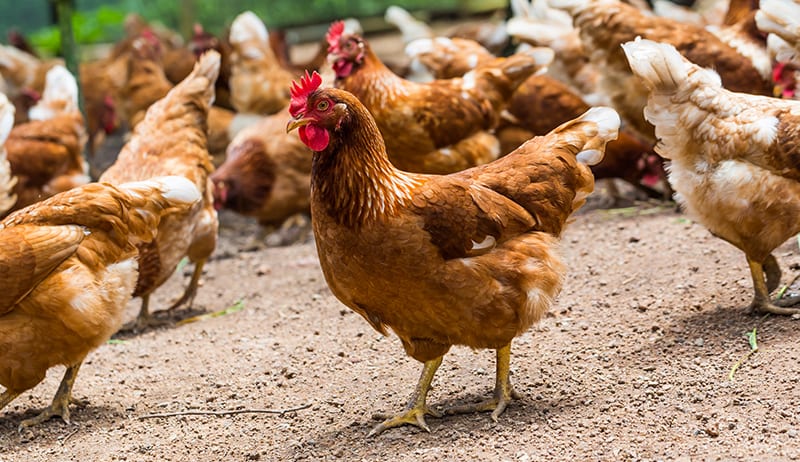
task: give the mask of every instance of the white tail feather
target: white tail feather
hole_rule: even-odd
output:
[[[16,201],[16,196],[13,192],[18,179],[12,176],[10,165],[7,159],[5,150],[3,146],[14,124],[14,115],[15,109],[4,94],[0,93],[0,216],[12,207]]]
[[[777,35],[770,33],[767,37],[767,49],[771,58],[779,62],[791,62],[800,60],[800,51],[791,46],[790,44]]]
[[[385,12],[384,19],[389,23],[393,24],[401,31],[404,43],[409,43],[417,39],[424,38],[430,38],[434,37],[434,33],[427,24],[414,18],[409,12],[398,6],[389,6]]]
[[[601,3],[602,0],[548,0],[549,5],[554,8],[568,11],[569,13],[574,15],[587,8],[597,3]]]
[[[676,90],[687,78],[691,63],[682,56],[672,45],[653,41],[637,37],[635,41],[628,42],[622,45],[633,73],[640,77],[649,89],[663,92]]]
[[[621,121],[616,111],[609,107],[599,106],[590,109],[578,118],[567,122],[556,128],[552,132],[567,132],[582,129],[582,133],[566,138],[567,142],[580,150],[575,154],[578,161],[587,165],[595,165],[602,161],[607,143],[617,138]]]
[[[800,3],[795,0],[762,0],[760,3],[760,8],[756,15],[756,22],[759,29],[765,32],[774,33],[782,38],[796,48],[800,49]]]
[[[256,14],[250,11],[245,11],[236,17],[231,26],[229,39],[232,45],[237,45],[249,41],[259,41],[264,43],[268,43],[268,32],[264,23],[260,20]]]
[[[359,20],[355,18],[347,18],[343,20],[345,26],[343,34],[354,34],[363,35],[364,31],[362,26]]]
[[[14,123],[14,118],[15,108],[4,94],[0,93],[0,148],[4,144],[9,135]]]
[[[531,3],[527,0],[511,0],[510,4],[512,12],[512,17],[517,18],[526,18],[530,16],[531,12]]]
[[[125,183],[118,186],[121,190],[134,195],[143,197],[147,197],[157,190],[162,197],[174,205],[192,204],[200,201],[202,197],[195,184],[186,178],[181,176],[162,176],[143,181]]]
[[[615,110],[609,107],[599,106],[590,109],[578,118],[579,120],[588,121],[596,123],[598,128],[599,134],[597,135],[608,141],[613,140],[617,138],[619,129],[621,122],[619,115]]]
[[[56,65],[47,72],[45,87],[42,97],[29,111],[29,118],[32,120],[48,120],[60,114],[76,112],[79,110],[78,101],[78,87],[75,77],[64,67],[60,65]]]

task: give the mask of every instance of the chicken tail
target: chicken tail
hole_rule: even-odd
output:
[[[385,21],[396,26],[402,34],[403,42],[407,44],[417,39],[424,38],[433,38],[435,35],[429,26],[423,22],[416,19],[407,11],[399,6],[388,6],[384,16]]]
[[[532,6],[530,0],[511,0],[510,5],[512,13],[512,18],[528,18],[531,14]]]
[[[6,152],[3,146],[14,124],[14,116],[15,108],[10,102],[4,94],[0,93],[0,217],[16,203],[16,196],[13,192],[18,179],[12,175],[11,168],[6,156]]]
[[[565,10],[573,15],[577,14],[586,9],[598,3],[603,3],[603,0],[547,0],[550,6],[557,9]]]
[[[505,58],[496,58],[480,65],[463,76],[464,87],[473,87],[499,112],[520,84],[533,74],[545,68],[554,55],[549,53],[535,54],[518,53]]]
[[[620,117],[614,109],[600,106],[592,108],[576,119],[566,122],[552,131],[566,137],[563,139],[575,149],[577,161],[587,165],[595,165],[602,161],[607,143],[617,139],[620,125]]]
[[[139,241],[149,242],[154,238],[160,218],[167,213],[182,211],[188,211],[202,200],[202,195],[193,182],[182,176],[162,176],[143,181],[125,183],[117,186],[119,190],[126,194],[129,202],[127,205],[130,212],[127,218],[131,232]]]
[[[721,87],[721,79],[716,72],[696,66],[683,57],[672,45],[639,38],[634,41],[628,42],[622,45],[633,73],[639,76],[649,90],[659,94],[672,93],[688,85],[701,85],[713,87]]]
[[[61,114],[74,113],[79,112],[78,99],[78,86],[75,78],[64,66],[56,65],[49,70],[46,75],[46,82],[42,97],[29,111],[29,118],[32,120],[49,120]]]
[[[800,50],[800,1],[796,0],[762,0],[755,19],[758,27],[761,31],[775,34],[799,50]]]
[[[198,98],[205,103],[205,107],[200,108],[204,113],[205,120],[209,107],[213,104],[215,96],[215,89],[214,85],[219,73],[221,57],[217,51],[209,50],[202,55],[194,66],[192,72],[177,85],[171,89],[165,97],[150,106],[147,113],[156,112],[163,112],[166,108],[183,103],[185,98],[191,99]],[[141,123],[136,125],[137,133],[140,127],[146,127],[147,123]]]
[[[21,76],[25,81],[13,81],[8,83],[21,87],[27,82],[32,81],[37,68],[41,65],[41,61],[36,57],[13,46],[0,44],[0,69],[9,71],[9,75]],[[3,72],[4,76],[7,73]],[[23,88],[16,88],[20,90]]]
[[[246,46],[254,51],[268,49],[269,40],[268,31],[265,25],[256,14],[251,11],[245,11],[236,17],[231,26],[229,38],[231,44],[235,47],[241,47]]]

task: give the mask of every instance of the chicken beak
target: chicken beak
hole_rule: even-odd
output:
[[[293,119],[289,121],[286,131],[288,133],[295,129],[308,124],[312,122],[312,120],[307,118],[302,118],[298,119]]]

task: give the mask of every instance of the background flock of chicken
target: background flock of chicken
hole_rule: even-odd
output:
[[[102,60],[80,63],[81,88],[59,60],[40,59],[20,36],[0,48],[0,245],[0,407],[40,382],[52,365],[68,366],[52,405],[21,426],[30,426],[57,415],[68,421],[72,385],[84,357],[122,327],[123,312],[131,296],[142,299],[140,314],[129,328],[140,330],[153,323],[147,300],[186,257],[195,265],[192,279],[172,308],[191,303],[217,240],[219,208],[257,218],[265,230],[277,230],[270,241],[286,244],[314,230],[321,266],[333,294],[382,333],[395,332],[408,354],[425,365],[408,408],[377,426],[372,434],[406,423],[426,428],[426,393],[443,356],[452,345],[497,349],[497,383],[491,400],[447,412],[491,410],[495,420],[514,396],[508,375],[511,341],[538,320],[558,294],[565,269],[554,248],[569,219],[593,190],[595,179],[620,178],[654,199],[674,196],[680,205],[714,234],[743,250],[752,273],[755,311],[795,315],[794,299],[769,300],[782,275],[772,251],[800,230],[800,92],[800,3],[793,0],[699,0],[693,10],[664,1],[572,0],[513,0],[510,19],[462,25],[441,36],[399,7],[388,8],[385,19],[401,30],[408,60],[386,63],[373,51],[355,19],[333,23],[311,62],[293,63],[283,34],[269,33],[260,18],[248,11],[236,17],[225,36],[215,37],[198,26],[185,46],[174,34],[131,16],[125,23],[126,36]],[[127,130],[126,143],[111,166],[91,162],[110,134]]]

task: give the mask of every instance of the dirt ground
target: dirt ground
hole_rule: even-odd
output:
[[[797,460],[800,456],[800,365],[800,320],[789,317],[757,316],[745,312],[753,290],[744,255],[668,205],[640,204],[620,209],[583,210],[564,235],[561,249],[570,270],[563,291],[543,322],[515,340],[512,349],[512,381],[522,398],[512,403],[496,424],[484,413],[428,420],[431,434],[412,427],[392,429],[371,440],[365,437],[376,421],[372,414],[400,411],[414,387],[422,365],[406,357],[396,337],[383,337],[333,297],[323,279],[313,243],[243,252],[258,227],[249,220],[223,212],[218,250],[207,266],[193,310],[176,313],[174,319],[241,306],[228,314],[115,339],[92,353],[81,369],[73,394],[88,404],[73,407],[71,426],[56,419],[20,433],[17,425],[50,402],[65,369],[51,369],[45,381],[0,412],[0,461],[275,461],[292,460],[395,461],[680,460]],[[494,382],[494,352],[452,348],[435,379],[428,403],[439,408],[481,400],[490,393]],[[182,293],[192,269],[188,264],[154,295],[150,307],[165,307]],[[794,238],[776,251],[787,284],[800,273],[800,251]],[[233,415],[147,416],[190,411],[243,411]],[[751,355],[747,334],[755,329],[759,350]],[[128,318],[134,318],[140,302],[129,305]],[[388,39],[386,47],[402,48],[395,36]],[[272,414],[243,412],[252,410],[289,410]],[[731,381],[731,369],[744,358]]]
[[[512,379],[520,395],[496,424],[484,413],[429,420],[431,434],[409,426],[367,440],[374,413],[400,411],[420,374],[420,364],[406,357],[397,338],[381,336],[331,295],[321,273],[313,243],[243,252],[257,226],[235,215],[224,214],[219,247],[207,268],[193,312],[214,312],[241,302],[241,311],[187,324],[166,327],[112,341],[91,354],[76,381],[75,396],[89,403],[74,408],[72,426],[55,419],[19,434],[19,422],[50,402],[64,368],[52,369],[44,383],[14,401],[0,416],[0,461],[357,460],[437,461],[442,460],[796,460],[800,455],[798,319],[746,313],[752,287],[742,254],[668,206],[642,204],[631,208],[590,211],[580,214],[563,237],[562,251],[570,269],[565,287],[547,319],[512,344]],[[494,375],[493,353],[456,347],[446,357],[428,401],[438,408],[482,399],[490,393]],[[301,408],[280,414],[202,415],[144,418],[151,414],[193,410],[216,411]],[[180,294],[192,268],[181,269],[156,295],[151,306],[162,307]],[[776,250],[787,284],[798,272],[800,253],[795,239]],[[747,334],[756,328],[758,347],[729,380],[730,369],[750,350]],[[134,300],[127,313],[132,319],[139,305]]]

